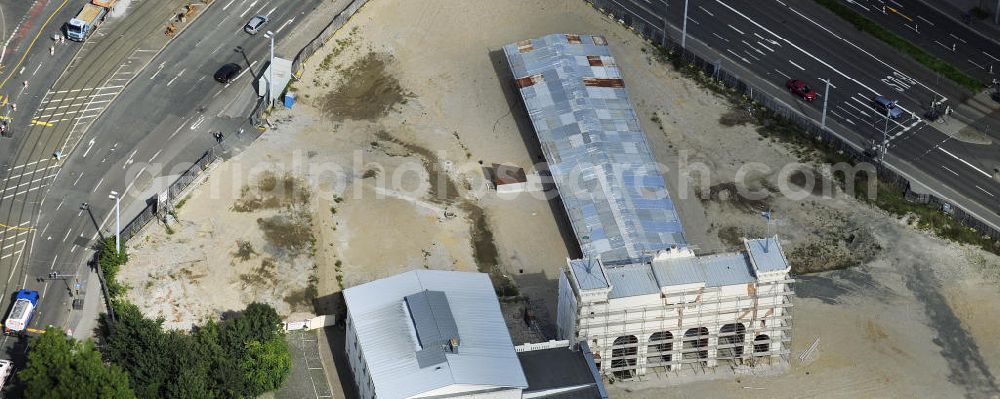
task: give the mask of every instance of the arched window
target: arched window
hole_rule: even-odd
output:
[[[766,353],[770,351],[770,338],[767,334],[757,335],[754,339],[754,354],[761,353]]]
[[[635,374],[636,358],[638,347],[638,339],[633,335],[617,337],[613,343],[611,365],[615,378],[624,379],[632,378]],[[615,370],[619,368],[625,368],[620,370]]]
[[[662,331],[651,334],[648,341],[647,354],[647,364],[653,366],[660,365],[664,363],[669,363],[672,359],[671,350],[672,352],[672,343],[673,335],[668,331]]]
[[[708,346],[708,338],[709,332],[707,328],[703,327],[688,329],[684,335],[684,352],[683,359],[705,359],[708,357],[708,353],[707,349],[697,350],[692,349],[705,348]]]
[[[745,340],[746,329],[742,323],[734,323],[724,325],[720,328],[718,356],[719,359],[728,359],[732,360],[742,357],[743,353],[743,344]]]

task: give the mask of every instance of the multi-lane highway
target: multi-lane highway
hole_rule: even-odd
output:
[[[984,145],[965,143],[945,134],[921,117],[934,101],[950,102],[961,89],[845,22],[812,1],[767,0],[751,2],[728,0],[691,0],[688,5],[687,46],[708,59],[719,59],[723,67],[740,75],[752,85],[766,91],[807,117],[820,120],[823,97],[810,104],[787,93],[784,86],[787,79],[799,79],[809,82],[823,96],[823,79],[829,79],[831,83],[828,105],[829,129],[860,148],[870,148],[888,139],[888,153],[884,162],[927,186],[928,190],[999,226],[997,208],[1000,185],[992,176],[1000,163],[1000,146],[995,142]],[[595,2],[629,24],[640,26],[639,32],[658,33],[666,23],[671,37],[680,38],[684,2],[676,0],[600,0]],[[873,110],[871,100],[878,94],[897,100],[904,111],[900,119],[886,121],[885,116]]]
[[[95,317],[71,309],[77,279],[59,280],[37,280],[53,272],[66,276],[78,276],[81,287],[87,287],[93,277],[86,265],[99,231],[105,234],[113,230],[111,191],[122,193],[122,223],[134,216],[174,173],[199,157],[214,142],[211,131],[235,132],[243,126],[257,99],[254,81],[266,64],[269,42],[262,34],[249,35],[241,28],[255,14],[270,18],[261,31],[273,30],[277,37],[277,56],[291,57],[326,24],[313,22],[315,9],[323,2],[326,21],[333,17],[328,10],[346,6],[347,1],[227,0],[214,2],[172,42],[163,33],[166,24],[186,1],[136,1],[116,20],[109,20],[90,40],[76,45],[81,49],[58,80],[44,90],[29,115],[40,123],[29,125],[4,171],[0,202],[0,275],[6,277],[4,297],[23,287],[41,291],[40,312],[31,327],[53,326],[74,328],[81,317]],[[213,80],[213,72],[225,63],[242,63],[245,72],[226,86]],[[100,291],[81,292],[88,302],[99,301]],[[13,340],[4,339],[4,345],[10,353]],[[298,28],[312,32],[296,32],[292,40],[285,39]],[[59,160],[52,155],[58,151],[63,155]],[[89,211],[82,208],[81,203],[89,203]]]

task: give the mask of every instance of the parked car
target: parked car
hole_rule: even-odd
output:
[[[258,15],[253,17],[252,17],[244,27],[245,32],[252,35],[256,34],[263,25],[268,21],[267,17]]]
[[[0,360],[0,390],[4,387],[7,380],[12,374],[14,369],[13,363],[9,360]]]
[[[897,106],[896,101],[883,96],[876,96],[873,100],[873,107],[879,114],[885,116],[888,112],[888,116],[892,119],[897,119],[903,114],[903,110]]]
[[[795,79],[791,79],[786,82],[786,88],[792,93],[806,101],[812,101],[816,99],[817,95],[816,91],[811,88],[803,81]]]
[[[215,80],[221,83],[228,84],[238,76],[242,70],[242,66],[238,64],[234,63],[224,64],[214,75]]]

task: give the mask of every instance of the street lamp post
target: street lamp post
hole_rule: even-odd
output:
[[[686,49],[686,33],[687,29],[688,11],[688,0],[685,0],[684,5],[684,14],[682,24],[682,33],[681,46]]]
[[[825,130],[826,129],[827,109],[828,99],[829,95],[830,81],[831,80],[827,79],[824,82],[826,83],[824,95],[823,100],[823,106],[821,122],[821,128]]]
[[[273,63],[274,57],[274,33],[268,30],[264,36],[270,39],[270,47],[269,72],[267,93],[268,97],[268,104],[273,107],[273,83],[274,67]]]
[[[109,197],[110,199],[114,199],[115,201],[116,228],[115,232],[116,238],[115,242],[116,244],[116,253],[120,253],[120,197],[117,191],[111,191]]]

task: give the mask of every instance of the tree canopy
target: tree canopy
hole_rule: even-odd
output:
[[[28,399],[37,398],[64,399],[83,398],[97,398],[128,399],[137,397],[130,388],[128,376],[118,365],[106,366],[91,340],[78,341],[66,335],[63,331],[50,327],[37,339],[30,343],[27,368],[19,373],[18,377],[24,386],[24,397]]]
[[[107,357],[129,373],[131,386],[139,398],[240,398],[255,397],[266,392],[279,388],[291,371],[291,359],[278,314],[269,304],[251,303],[245,310],[218,322],[210,321],[188,333],[163,330],[163,319],[147,319],[134,304],[122,302],[116,305],[117,322],[110,326],[105,319],[102,325]]]

